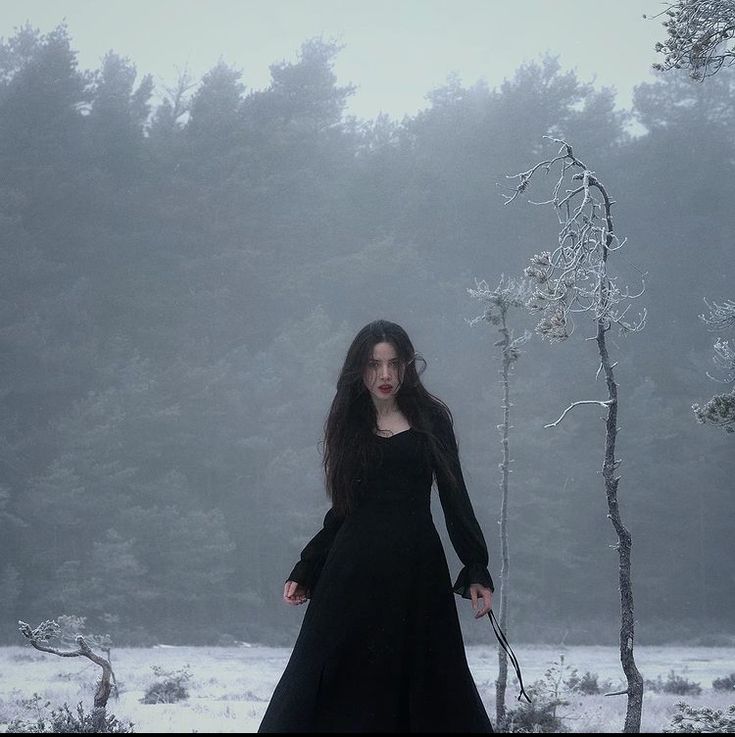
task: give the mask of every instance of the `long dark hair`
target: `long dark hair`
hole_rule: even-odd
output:
[[[399,382],[396,397],[398,407],[413,428],[425,435],[435,477],[440,472],[454,488],[459,483],[453,470],[451,441],[453,420],[451,412],[444,402],[429,392],[421,383],[420,376],[426,368],[426,360],[416,352],[406,331],[396,323],[381,319],[366,324],[356,335],[349,348],[337,382],[337,389],[324,425],[324,446],[323,463],[326,479],[326,490],[337,513],[346,515],[354,506],[365,468],[375,459],[376,447],[374,436],[378,428],[376,408],[363,381],[364,372],[375,345],[382,342],[390,343],[395,350],[399,361]]]

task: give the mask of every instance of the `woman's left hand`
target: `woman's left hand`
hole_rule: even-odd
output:
[[[475,612],[475,618],[479,618],[487,614],[492,608],[492,591],[481,584],[471,584],[470,589],[470,593],[472,601],[472,607]]]

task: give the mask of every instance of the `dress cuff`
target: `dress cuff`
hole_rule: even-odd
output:
[[[322,561],[308,561],[300,560],[295,566],[286,580],[295,582],[303,586],[307,591],[311,591],[314,587],[318,579],[321,572],[322,565]]]
[[[464,598],[471,599],[470,586],[475,583],[480,584],[494,592],[494,586],[493,581],[486,566],[479,564],[470,564],[462,568],[453,587],[453,591]]]

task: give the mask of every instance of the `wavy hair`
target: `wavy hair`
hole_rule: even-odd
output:
[[[354,507],[364,470],[378,458],[374,436],[378,429],[376,408],[362,379],[376,343],[387,342],[395,349],[399,362],[399,383],[395,397],[398,407],[413,428],[426,437],[435,480],[438,473],[447,479],[452,488],[456,488],[458,480],[453,468],[453,417],[447,405],[423,386],[420,377],[426,368],[426,360],[416,352],[406,331],[396,323],[381,319],[368,323],[357,333],[348,349],[337,383],[336,392],[324,425],[324,444],[323,463],[326,479],[326,491],[337,514],[346,515]]]

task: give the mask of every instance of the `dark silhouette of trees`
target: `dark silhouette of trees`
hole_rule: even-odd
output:
[[[692,385],[704,377],[707,337],[696,317],[702,306],[691,280],[700,273],[708,294],[724,294],[734,214],[727,198],[713,182],[732,179],[731,110],[711,90],[728,88],[727,68],[703,86],[662,75],[635,98],[647,134],[630,139],[611,92],[586,84],[551,57],[528,63],[496,89],[451,78],[429,96],[424,110],[403,120],[357,120],[344,114],[352,87],[336,79],[338,45],[319,39],[307,41],[293,60],[274,63],[270,84],[255,92],[245,71],[221,62],[197,81],[182,72],[169,89],[153,90],[145,71],[113,50],[92,70],[81,69],[67,28],[44,33],[27,26],[0,42],[0,638],[12,643],[17,619],[75,610],[122,645],[170,641],[214,643],[224,634],[238,640],[288,643],[294,622],[281,608],[278,584],[327,506],[320,470],[320,429],[346,343],[356,327],[380,315],[405,323],[428,359],[427,384],[450,403],[463,430],[469,484],[487,489],[495,482],[486,463],[486,425],[503,423],[496,402],[483,409],[487,357],[457,319],[466,309],[464,287],[475,273],[516,273],[533,247],[557,235],[538,207],[519,219],[486,193],[514,166],[518,150],[537,151],[542,134],[564,130],[583,146],[597,150],[611,189],[621,193],[620,224],[639,247],[630,269],[660,273],[648,286],[649,303],[666,318],[650,328],[651,340],[628,347],[637,373],[625,377],[626,425],[646,432],[621,434],[631,481],[648,493],[631,500],[641,554],[638,572],[655,586],[636,595],[651,639],[698,620],[717,633],[735,602],[720,560],[732,542],[724,511],[733,462],[718,433],[705,436],[691,420]],[[568,345],[564,357],[527,344],[528,373],[514,377],[514,483],[525,490],[507,512],[513,535],[513,627],[516,638],[600,642],[606,638],[615,599],[597,583],[610,564],[597,543],[609,528],[587,486],[586,458],[596,450],[593,432],[550,437],[526,431],[559,406],[558,370],[575,386],[589,388],[583,346]],[[476,511],[488,524],[498,518],[494,500],[481,494]],[[697,596],[681,597],[681,579],[697,579]],[[493,560],[501,561],[500,542],[489,538]],[[692,514],[706,534],[691,538]],[[563,460],[558,466],[538,461],[553,452]],[[581,418],[568,414],[564,425],[581,427]],[[666,452],[666,465],[646,462]]]
[[[656,44],[656,50],[664,55],[664,62],[653,66],[659,70],[686,69],[693,79],[702,81],[717,74],[725,66],[735,63],[735,3],[730,0],[680,0],[667,8],[664,24],[668,34],[665,42]],[[718,426],[731,433],[735,422],[735,391],[713,396],[703,407],[696,403],[691,407],[699,423]],[[732,76],[725,78],[720,74],[717,84],[707,83],[709,98],[701,105],[702,113],[711,119],[718,113],[728,134],[732,131],[733,111],[731,101]],[[735,354],[728,340],[718,339],[714,345],[714,361],[724,376],[720,381],[727,384],[735,383]],[[714,331],[730,329],[735,321],[735,307],[730,300],[720,304],[711,304],[709,315],[699,316]]]

